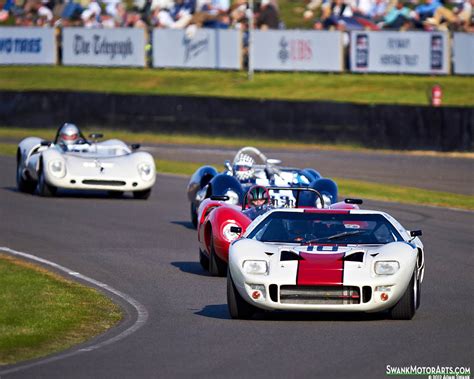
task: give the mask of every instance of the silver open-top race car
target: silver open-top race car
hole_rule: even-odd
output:
[[[255,219],[248,227],[242,238],[232,242],[229,252],[229,264],[227,298],[230,313],[233,318],[249,318],[258,310],[343,311],[379,312],[387,310],[393,319],[411,319],[420,305],[420,287],[424,272],[424,257],[423,244],[419,238],[421,231],[408,231],[391,216],[383,212],[353,209],[349,210],[335,209],[275,209]]]
[[[97,139],[102,138],[102,134],[91,134],[88,141],[74,124],[65,124],[58,130],[54,141],[48,141],[35,137],[28,137],[20,142],[17,151],[17,186],[20,191],[32,193],[36,190],[42,196],[53,196],[58,188],[80,190],[107,190],[111,196],[120,196],[126,191],[131,191],[136,199],[147,199],[150,195],[151,191],[156,179],[156,171],[153,157],[148,152],[138,152],[139,145],[133,145],[129,147],[122,141],[115,139],[97,142]]]

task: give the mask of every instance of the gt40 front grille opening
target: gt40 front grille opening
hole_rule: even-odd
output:
[[[360,304],[360,291],[359,287],[349,286],[304,286],[286,285],[280,287],[280,302],[288,304],[325,304],[329,305],[334,304]]]
[[[370,301],[371,300],[372,292],[372,288],[369,286],[364,286],[362,290],[362,293],[363,303],[366,303]]]
[[[88,185],[108,186],[125,186],[127,182],[123,181],[109,180],[98,180],[86,179],[82,181],[83,184]]]
[[[270,299],[274,302],[278,302],[278,286],[275,284],[271,284],[269,287],[269,289]]]

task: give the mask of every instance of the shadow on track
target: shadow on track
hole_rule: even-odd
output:
[[[227,304],[218,304],[214,305],[209,305],[205,306],[202,310],[199,311],[194,313],[194,314],[210,318],[217,319],[224,319],[229,320],[231,319],[228,310]]]
[[[193,274],[195,275],[211,277],[211,275],[202,268],[199,262],[188,262],[184,261],[186,262],[171,262],[172,265],[177,268],[181,271],[189,274]]]
[[[196,230],[196,229],[191,222],[187,221],[171,221],[172,224],[179,225],[191,230]]]
[[[276,322],[281,321],[287,322],[291,321],[310,322],[359,322],[382,321],[387,320],[387,315],[384,313],[374,314],[356,313],[338,313],[316,312],[287,312],[283,311],[267,312],[262,311],[256,313],[249,321],[271,321]],[[217,304],[215,305],[208,305],[194,314],[216,319],[231,319],[228,310],[227,304]],[[234,320],[237,322],[240,320]]]

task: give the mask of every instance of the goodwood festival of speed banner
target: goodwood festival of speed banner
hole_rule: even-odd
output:
[[[255,70],[298,71],[318,71],[343,72],[343,36],[341,32],[323,31],[296,31],[286,30],[278,31],[274,30],[262,31],[257,30],[254,34],[253,59],[253,63]]]
[[[449,43],[449,34],[441,32],[388,32],[378,31],[374,32],[362,31],[352,31],[351,36],[351,72],[360,72],[397,73],[430,74],[449,74],[450,68],[449,60],[450,56]]]
[[[153,61],[153,67],[199,68],[214,69],[227,69],[240,70],[242,61],[241,48],[241,42],[242,36],[239,30],[206,29],[202,29],[196,29],[191,32],[184,30],[162,29],[157,29],[153,30],[152,39]]]
[[[53,28],[44,28],[30,27],[26,28],[16,27],[0,27],[0,65],[20,64],[21,65],[33,64],[38,65],[52,65],[56,64],[57,56],[55,33]]]
[[[112,66],[124,66],[145,67],[145,31],[142,29],[122,28],[108,29],[94,29],[74,28],[63,28],[62,40],[63,56],[62,60],[64,65]]]

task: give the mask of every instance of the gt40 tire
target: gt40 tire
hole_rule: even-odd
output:
[[[209,261],[209,271],[212,276],[217,276],[222,277],[226,276],[227,270],[227,264],[218,257],[215,252],[212,240],[211,238],[210,254]]]
[[[133,196],[136,200],[137,199],[145,200],[149,198],[151,194],[151,187],[150,189],[139,191],[135,191],[133,192]]]
[[[390,315],[392,319],[399,320],[411,320],[414,316],[416,312],[417,305],[419,302],[418,298],[419,294],[419,287],[418,282],[414,273],[404,294],[400,299],[396,305],[390,310]]]
[[[38,194],[43,197],[51,197],[55,195],[57,190],[57,188],[53,186],[48,184],[45,179],[43,163],[41,163],[40,171],[39,172],[38,177],[38,181],[37,186]]]
[[[24,170],[23,166],[21,163],[21,157],[19,157],[17,161],[16,181],[18,190],[21,192],[30,193],[30,194],[34,192],[36,188],[37,185],[35,181],[28,180],[24,178],[23,174],[23,170]]]
[[[199,249],[199,260],[200,264],[204,270],[208,271],[209,269],[209,258],[203,253],[201,249]]]
[[[252,317],[256,312],[257,308],[250,304],[245,301],[241,296],[236,288],[229,271],[227,274],[227,300],[228,308],[230,315],[233,319],[248,319]]]

